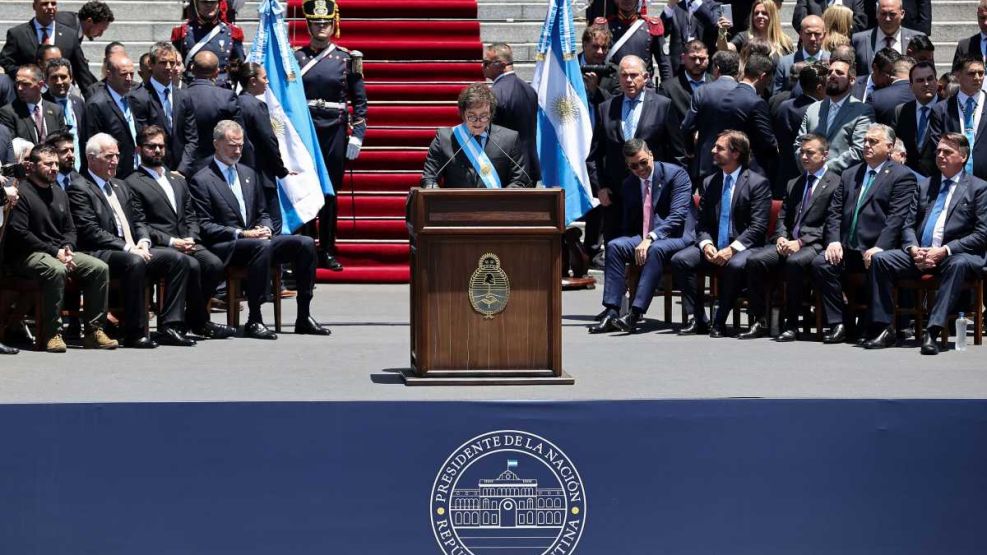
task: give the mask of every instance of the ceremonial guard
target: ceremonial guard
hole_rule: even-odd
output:
[[[333,39],[339,37],[339,14],[337,4],[330,0],[308,0],[303,5],[311,43],[295,52],[301,71],[305,91],[323,156],[334,188],[338,190],[342,183],[345,160],[354,160],[358,157],[366,131],[367,100],[362,71],[362,53],[350,51],[333,43]],[[335,195],[328,195],[319,217],[319,266],[337,271],[342,270],[342,265],[334,258],[337,205]],[[347,103],[353,106],[353,115],[348,114]],[[352,133],[347,137],[348,129]]]
[[[194,55],[203,50],[213,51],[219,59],[219,75],[215,84],[224,87],[232,87],[229,76],[245,58],[243,46],[244,35],[241,28],[223,21],[220,16],[220,2],[216,0],[193,0],[191,17],[186,22],[173,28],[171,41],[179,52],[186,71],[185,78],[186,82],[192,81],[191,68]]]
[[[637,0],[617,0],[617,13],[605,19],[599,17],[593,24],[607,24],[612,36],[612,45],[605,62],[617,64],[627,55],[636,55],[645,61],[648,73],[651,77],[660,76],[662,81],[672,78],[672,69],[664,36],[665,32],[663,23],[660,17],[650,17],[641,13]],[[658,72],[655,71],[655,61],[658,65]]]

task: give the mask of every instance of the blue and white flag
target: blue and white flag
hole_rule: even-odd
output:
[[[592,128],[585,88],[576,55],[576,40],[571,0],[550,0],[546,21],[540,37],[532,86],[537,91],[539,103],[537,126],[537,143],[542,179],[546,187],[561,187],[565,190],[566,225],[582,216],[598,203],[592,194],[585,161],[589,154],[592,137]]]
[[[283,7],[278,0],[261,0],[259,7],[260,23],[247,61],[262,64],[270,82],[263,98],[269,108],[274,132],[278,139],[282,158],[287,170],[297,173],[278,180],[279,197],[283,219],[283,232],[290,233],[315,218],[323,205],[325,194],[335,194],[319,145],[301,79],[301,71],[288,41]]]

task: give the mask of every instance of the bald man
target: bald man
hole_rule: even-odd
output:
[[[791,76],[792,68],[796,63],[804,61],[808,62],[823,61],[829,60],[831,53],[821,48],[826,37],[826,27],[821,17],[811,15],[804,18],[801,23],[800,40],[801,48],[795,52],[781,58],[777,64],[772,95],[792,88],[792,81]]]
[[[191,115],[174,122],[174,131],[183,145],[195,140],[197,147],[194,151],[184,152],[177,171],[189,178],[206,165],[215,152],[211,138],[213,130],[218,122],[224,120],[232,120],[243,126],[241,110],[236,94],[231,90],[217,85],[220,69],[218,57],[212,51],[204,50],[195,55],[191,70],[194,78],[175,107],[175,113],[183,113]]]
[[[104,87],[98,87],[86,104],[85,117],[85,129],[80,144],[98,133],[107,133],[117,141],[120,153],[120,158],[116,171],[116,178],[125,179],[137,168],[138,160],[136,154],[136,135],[147,123],[142,116],[133,110],[130,93],[135,73],[134,62],[125,54],[113,54],[106,62],[107,74]]]

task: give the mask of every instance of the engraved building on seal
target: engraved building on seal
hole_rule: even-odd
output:
[[[507,460],[507,469],[496,478],[479,480],[476,488],[456,488],[451,493],[450,514],[453,523],[458,529],[475,527],[479,528],[556,527],[563,524],[566,508],[565,491],[561,488],[539,488],[537,480],[520,478],[514,470],[517,466],[517,460]]]

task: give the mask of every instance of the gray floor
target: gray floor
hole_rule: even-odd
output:
[[[589,336],[585,330],[593,314],[599,313],[602,289],[564,293],[564,367],[576,380],[575,386],[503,387],[405,387],[396,372],[409,363],[408,287],[398,285],[322,285],[317,289],[314,313],[333,328],[329,338],[297,337],[285,332],[275,343],[243,339],[203,342],[193,348],[164,347],[148,352],[125,351],[96,352],[73,349],[62,355],[29,352],[0,358],[0,403],[223,401],[414,400],[537,400],[768,397],[773,398],[987,398],[987,347],[972,347],[963,353],[951,351],[936,357],[921,357],[916,347],[870,352],[848,345],[825,346],[811,341],[780,345],[766,339],[750,342],[702,337],[680,337],[652,322],[649,331],[636,335]],[[294,301],[286,303],[286,322],[293,322]]]

